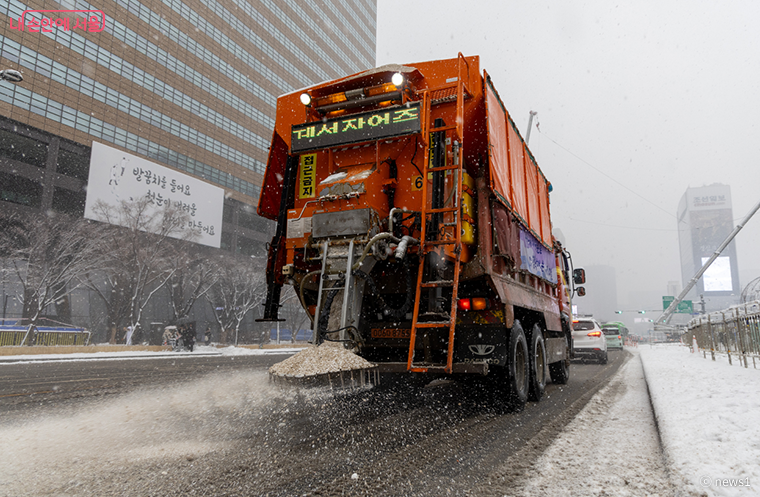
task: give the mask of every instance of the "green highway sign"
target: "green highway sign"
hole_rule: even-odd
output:
[[[682,300],[678,305],[674,313],[680,313],[693,314],[693,305],[691,300]],[[675,297],[671,296],[662,296],[663,304],[663,310],[666,310],[675,299]]]

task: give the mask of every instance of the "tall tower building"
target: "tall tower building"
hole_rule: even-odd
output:
[[[175,175],[183,174],[205,184],[192,192],[224,189],[214,207],[222,232],[212,246],[243,255],[264,256],[274,230],[271,222],[255,214],[274,125],[276,97],[299,88],[373,68],[376,57],[377,0],[105,0],[91,5],[87,0],[6,0],[0,3],[0,70],[20,70],[23,82],[0,81],[0,212],[58,212],[84,216],[91,172],[107,165],[98,151],[105,148],[119,155],[123,165],[152,161]],[[20,317],[21,308],[13,303],[14,290],[0,281],[0,299],[8,303],[8,317]],[[125,169],[141,182],[143,171],[134,165]],[[93,181],[90,190],[106,196],[110,194]],[[161,320],[161,304],[149,320]],[[90,329],[97,324],[77,321]],[[77,313],[88,316],[86,305]]]
[[[287,0],[107,0],[94,5],[85,1],[9,0],[0,4],[0,69],[20,70],[25,80],[16,84],[0,80],[0,207],[8,209],[50,210],[82,215],[84,208],[92,142],[97,142],[152,161],[223,188],[226,196],[221,248],[246,253],[260,252],[271,236],[269,222],[254,214],[271,137],[277,96],[317,82],[373,68],[376,48],[376,0],[307,1]]]
[[[688,188],[681,199],[678,208],[678,224],[682,280],[684,287],[731,232],[734,226],[730,189],[728,185],[715,184],[698,188]],[[700,295],[705,297],[707,311],[720,310],[738,302],[741,290],[738,274],[738,266],[735,243],[731,242],[713,263],[686,298],[695,302],[700,301]]]

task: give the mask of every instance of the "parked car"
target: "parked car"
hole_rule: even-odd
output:
[[[579,318],[573,321],[573,348],[575,357],[583,359],[590,358],[596,359],[601,364],[606,364],[608,360],[607,345],[607,341],[600,325],[598,321],[593,318],[586,317],[584,318]]]
[[[605,336],[608,350],[611,349],[623,349],[623,338],[618,327],[616,326],[604,326],[602,329],[604,336]]]

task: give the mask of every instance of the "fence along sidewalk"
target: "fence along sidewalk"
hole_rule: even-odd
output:
[[[37,326],[34,330],[34,345],[45,346],[70,346],[89,345],[91,333],[83,328],[78,328],[66,326],[59,327],[53,326]],[[4,321],[0,328],[0,346],[19,346],[23,345],[27,331],[27,326],[23,325],[19,321],[9,324]]]
[[[690,321],[687,327],[690,342],[694,336],[705,358],[707,350],[711,351],[711,356],[714,361],[716,353],[727,354],[729,363],[733,364],[732,355],[739,358],[740,363],[747,369],[750,357],[756,370],[760,359],[760,301],[755,301],[698,317]]]

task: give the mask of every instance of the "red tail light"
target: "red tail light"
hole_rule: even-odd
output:
[[[602,336],[600,335],[603,334],[599,331],[588,332],[587,336],[596,337]]]
[[[476,311],[480,310],[484,310],[489,308],[489,304],[488,299],[484,298],[467,298],[463,299],[458,299],[457,305],[459,310],[463,310],[467,311],[472,310]]]

